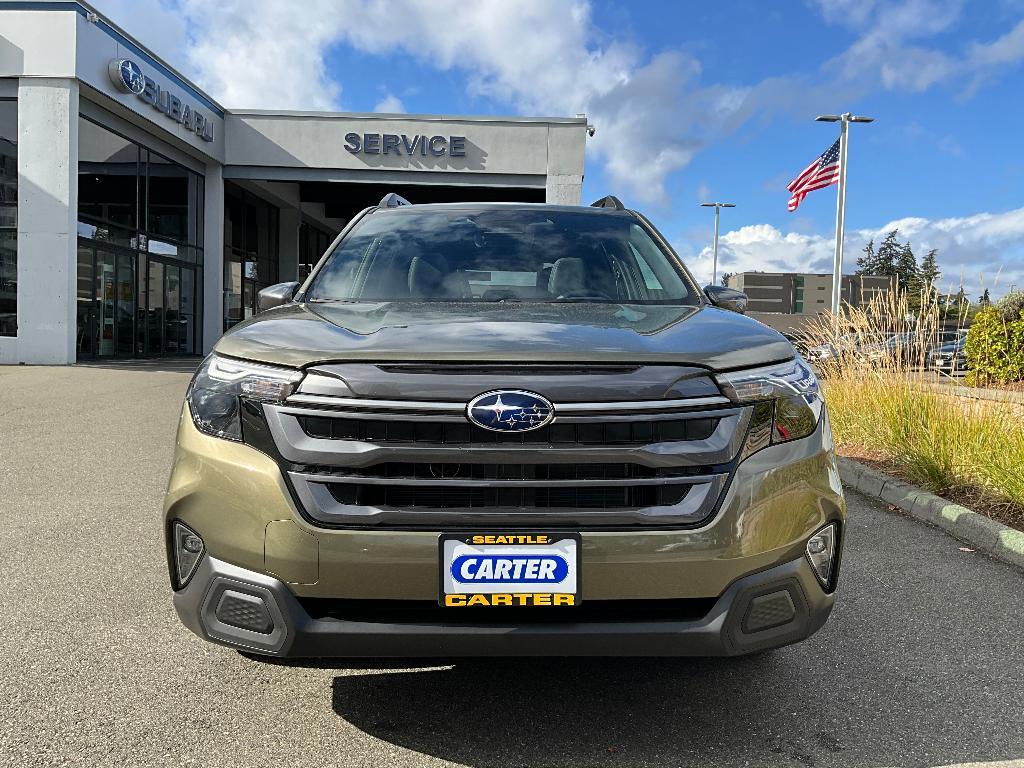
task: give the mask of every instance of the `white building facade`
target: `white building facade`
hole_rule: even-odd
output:
[[[86,3],[56,2],[0,2],[0,363],[70,364],[79,360],[202,354],[228,327],[255,312],[257,291],[270,284],[303,278],[354,214],[393,191],[415,202],[494,200],[579,204],[587,126],[586,118],[504,118],[227,110]]]

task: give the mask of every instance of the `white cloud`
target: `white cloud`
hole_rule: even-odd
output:
[[[603,33],[593,21],[588,0],[553,3],[543,0],[461,2],[457,0],[398,0],[385,4],[361,0],[305,0],[300,8],[288,0],[180,0],[180,11],[187,22],[187,40],[176,45],[190,75],[227,107],[343,110],[345,72],[328,73],[324,61],[332,46],[346,45],[363,52],[383,56],[403,53],[421,60],[429,69],[456,72],[465,78],[467,93],[511,104],[520,113],[564,116],[586,111],[598,129],[587,145],[592,158],[605,165],[611,186],[619,194],[647,203],[665,200],[665,179],[687,166],[701,147],[729,133],[758,111],[790,108],[804,89],[780,77],[752,87],[703,83],[700,63],[690,55],[671,50],[651,55],[632,43]],[[134,13],[143,15],[171,0],[138,0]],[[115,14],[129,5],[121,0],[99,0]],[[140,23],[131,27],[145,38],[150,25]]]
[[[938,249],[938,261],[943,272],[942,289],[955,291],[962,280],[968,293],[975,295],[986,285],[997,295],[1006,291],[1010,285],[1024,286],[1024,207],[1001,213],[979,213],[974,215],[931,220],[919,217],[909,217],[891,221],[877,228],[848,231],[844,243],[844,266],[846,272],[852,272],[863,247],[871,238],[877,243],[891,230],[898,229],[901,242],[909,240],[919,259],[931,249]],[[834,237],[793,232],[784,233],[769,224],[757,224],[727,232],[719,238],[719,273],[757,270],[771,272],[831,272],[834,255]],[[699,280],[710,281],[713,249],[708,245],[687,260]]]
[[[901,2],[858,2],[854,0],[819,0],[820,10],[826,22],[840,24],[856,31],[859,36],[854,43],[824,67],[847,81],[869,87],[876,82],[887,89],[920,92],[942,83],[957,82],[968,84],[965,95],[971,95],[982,82],[1002,70],[1024,60],[1024,19],[1017,23],[1010,31],[988,43],[976,41],[969,42],[958,52],[949,52],[923,44],[928,39],[955,29],[964,12],[962,0],[905,0]]]
[[[405,113],[406,109],[400,98],[389,92],[375,105],[373,111],[384,113]]]
[[[514,4],[503,0],[393,0],[387,4],[363,0],[155,0],[96,0],[103,10],[184,71],[228,107],[343,110],[346,71],[327,71],[326,61],[332,49],[340,45],[382,57],[401,53],[422,61],[424,73],[451,72],[463,78],[468,93],[508,104],[521,113],[564,116],[586,111],[598,130],[588,142],[588,162],[604,165],[612,191],[643,204],[666,202],[666,180],[686,167],[705,146],[722,139],[753,118],[788,113],[803,118],[848,102],[878,87],[918,92],[958,78],[968,94],[999,72],[1024,59],[1024,20],[993,41],[967,43],[958,56],[928,45],[929,38],[952,31],[963,13],[961,0],[818,0],[825,21],[844,25],[857,35],[851,46],[813,74],[774,77],[755,82],[722,84],[708,79],[696,57],[675,49],[652,53],[595,22],[590,0],[520,0]],[[386,98],[376,108],[395,105]]]

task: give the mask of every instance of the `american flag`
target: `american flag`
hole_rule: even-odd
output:
[[[818,157],[791,182],[786,186],[792,195],[788,202],[787,211],[794,212],[809,192],[826,187],[838,182],[840,171],[839,155],[840,151],[840,142],[837,138],[834,144]]]

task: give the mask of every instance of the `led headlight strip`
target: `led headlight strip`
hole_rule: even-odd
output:
[[[195,424],[200,431],[221,438],[240,441],[242,437],[241,430],[240,407],[242,398],[260,402],[281,402],[294,392],[303,375],[301,371],[279,367],[240,361],[211,354],[202,363],[191,383],[186,397]]]
[[[719,374],[715,377],[724,394],[733,402],[753,405],[753,415],[743,454],[743,458],[767,446],[806,437],[816,429],[823,405],[820,389],[815,374],[803,359],[798,356],[791,360],[780,364]]]

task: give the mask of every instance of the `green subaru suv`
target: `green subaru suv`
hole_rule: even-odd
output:
[[[392,194],[351,221],[304,283],[286,283],[263,290],[260,313],[226,333],[200,367],[187,391],[165,506],[165,531],[174,605],[183,623],[202,638],[253,653],[284,657],[448,657],[482,655],[738,655],[801,641],[823,626],[834,603],[844,530],[845,508],[827,416],[815,375],[782,335],[743,314],[746,296],[722,287],[699,287],[667,242],[644,217],[608,197],[589,207],[517,204],[413,205]]]

